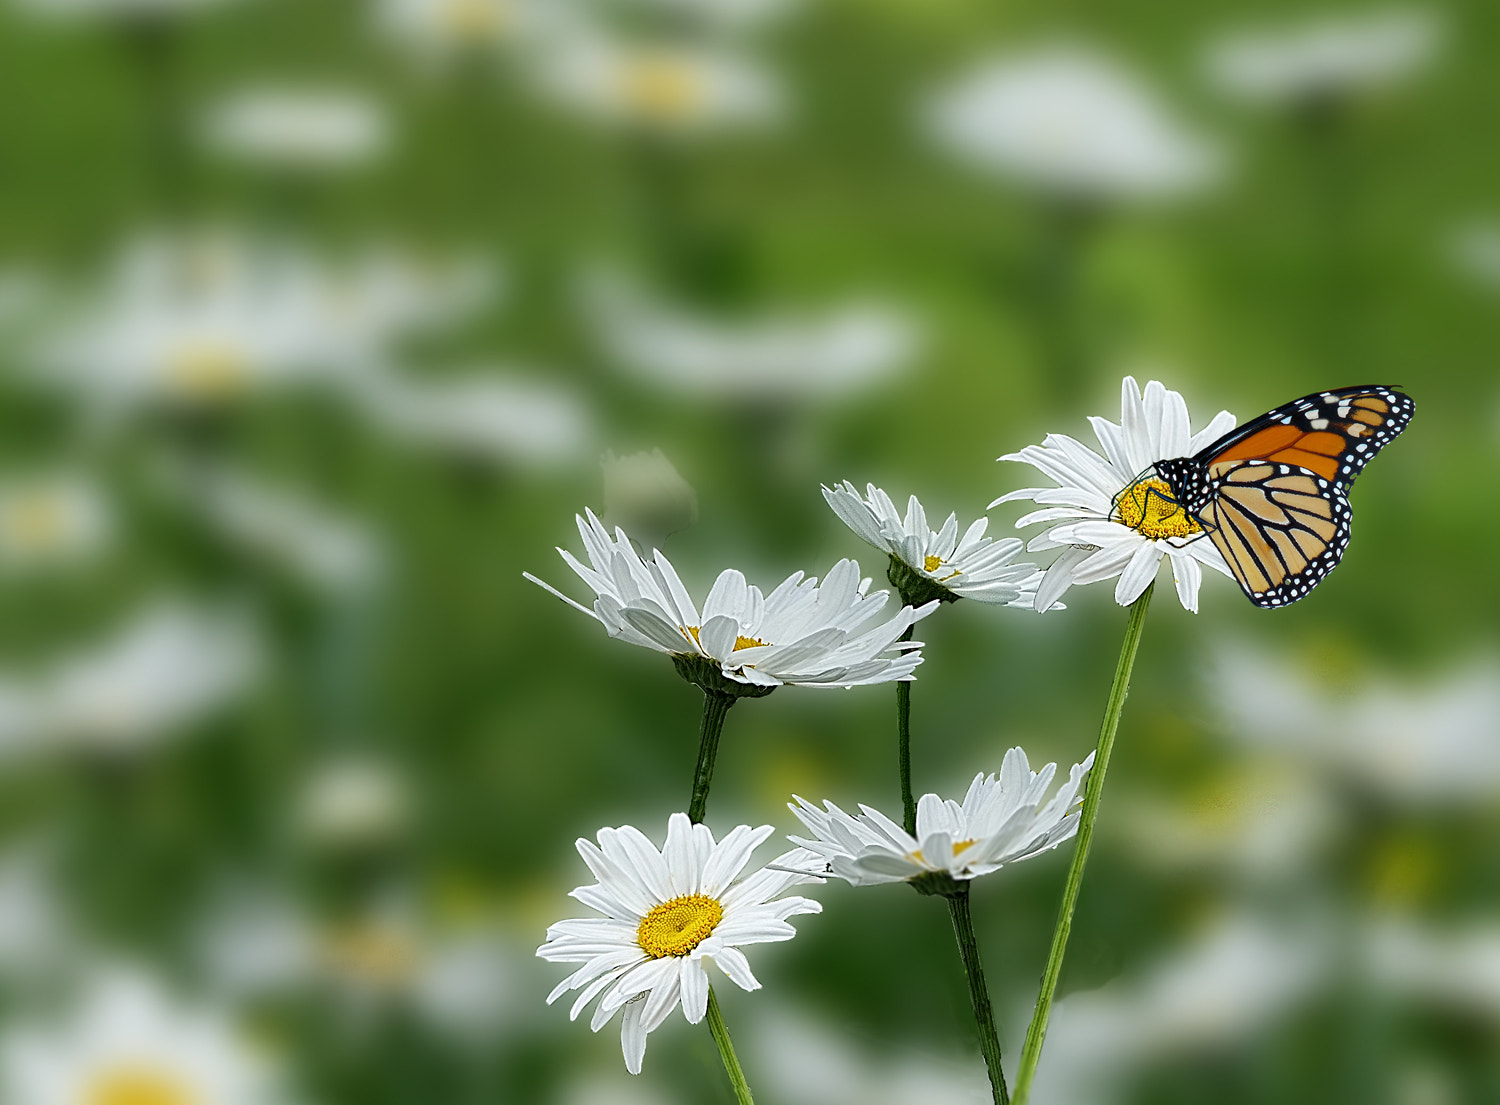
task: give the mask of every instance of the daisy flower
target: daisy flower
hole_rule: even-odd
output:
[[[691,823],[685,813],[672,814],[665,843],[659,851],[645,835],[631,826],[600,829],[597,844],[581,837],[576,848],[599,882],[573,890],[570,895],[604,916],[563,920],[551,926],[537,955],[549,961],[583,964],[548,995],[549,1005],[565,993],[582,989],[569,1014],[575,1020],[585,1006],[599,997],[590,1027],[597,1033],[623,1007],[622,1044],[628,1071],[639,1074],[648,1036],[679,1004],[689,1024],[703,1020],[710,994],[707,966],[710,962],[745,991],[761,988],[740,946],[789,940],[796,934],[787,918],[822,911],[818,902],[800,896],[779,896],[793,885],[814,879],[785,869],[809,858],[795,850],[742,877],[752,852],[773,834],[772,826],[738,826],[717,843],[707,826]]]
[[[383,106],[365,94],[350,88],[273,86],[249,87],[223,100],[210,111],[204,121],[204,140],[223,156],[263,167],[301,171],[337,170],[364,166],[379,158],[391,144],[391,127]]]
[[[837,876],[856,886],[929,879],[967,881],[1045,852],[1071,838],[1077,832],[1084,781],[1093,763],[1093,753],[1070,770],[1068,780],[1043,804],[1058,765],[1051,763],[1033,773],[1023,750],[1017,746],[1006,753],[999,776],[977,774],[961,804],[929,793],[918,802],[915,837],[876,809],[861,804],[861,816],[851,816],[829,800],[822,810],[799,797],[788,806],[813,836],[790,838],[824,863],[819,873]]]
[[[950,602],[962,597],[993,605],[1033,606],[1041,574],[1031,563],[1013,563],[1023,546],[1016,538],[997,540],[985,536],[988,518],[977,519],[960,537],[956,514],[950,514],[940,530],[930,530],[924,509],[915,495],[911,496],[904,519],[886,491],[868,483],[866,497],[861,497],[853,484],[847,481],[832,488],[821,488],[830,507],[856,535],[892,557],[891,580],[908,602],[929,598]]]
[[[1019,489],[995,500],[991,505],[1028,498],[1043,508],[1018,519],[1017,528],[1046,522],[1048,529],[1028,542],[1028,551],[1058,548],[1065,550],[1046,570],[1035,599],[1039,611],[1056,602],[1070,586],[1118,577],[1114,600],[1121,605],[1132,604],[1154,580],[1161,558],[1169,558],[1182,607],[1196,613],[1203,565],[1229,576],[1229,569],[1198,523],[1162,493],[1169,493],[1167,482],[1146,471],[1159,460],[1191,456],[1238,424],[1233,415],[1223,410],[1195,435],[1183,396],[1151,380],[1142,394],[1133,376],[1122,381],[1122,417],[1120,425],[1095,416],[1089,419],[1104,452],[1103,457],[1069,435],[1051,434],[1042,443],[998,459],[1029,463],[1054,480],[1056,487]]]
[[[563,548],[557,551],[597,596],[591,610],[526,572],[524,576],[603,624],[611,636],[673,656],[684,678],[711,683],[712,690],[733,695],[762,695],[783,684],[844,687],[910,679],[921,658],[921,642],[900,641],[907,629],[937,608],[936,600],[916,609],[908,607],[877,623],[890,595],[884,591],[868,594],[869,578],[861,579],[858,563],[845,559],[834,565],[822,583],[798,571],[765,596],[737,570],[727,568],[717,579],[699,611],[668,559],[657,550],[650,561],[641,559],[623,528],[611,535],[591,510],[576,520],[590,562],[587,566]]]

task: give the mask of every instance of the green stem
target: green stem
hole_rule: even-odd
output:
[[[719,743],[727,713],[736,700],[732,696],[713,691],[704,690],[704,707],[700,730],[700,744],[688,814],[692,823],[699,823],[703,821]]]
[[[1094,761],[1087,784],[1077,835],[1077,841],[1068,874],[1056,928],[1033,1017],[1028,1028],[1017,1077],[1016,1104],[1024,1105],[1034,1079],[1044,1039],[1091,842],[1110,756],[1125,700],[1146,614],[1154,588],[1153,583],[1131,606],[1125,635],[1107,704]]]
[[[1003,1074],[1000,1048],[992,1009],[971,917],[969,887],[966,882],[958,892],[946,897],[968,982],[973,1011],[980,1038],[980,1045],[990,1080],[995,1105],[1009,1105],[1009,1098]]]
[[[740,1105],[753,1105],[753,1099],[749,1086],[734,1050],[713,989],[710,986],[707,1007],[707,1018],[709,1026],[737,1099]]]
[[[899,773],[904,814],[903,824],[907,833],[914,836],[916,829],[916,805],[911,784],[910,717],[911,682],[899,680],[896,684],[897,704]],[[913,624],[902,637],[902,641],[911,640],[915,629]]]

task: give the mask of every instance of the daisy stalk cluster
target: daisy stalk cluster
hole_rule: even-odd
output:
[[[1203,566],[1230,575],[1223,558],[1154,470],[1156,463],[1192,455],[1236,424],[1224,411],[1195,433],[1183,398],[1154,380],[1142,388],[1129,376],[1122,383],[1120,420],[1090,419],[1100,450],[1060,433],[1000,459],[1032,465],[1053,483],[1003,494],[990,507],[1025,498],[1038,506],[1016,525],[1044,527],[1028,541],[989,537],[986,517],[962,526],[953,512],[935,530],[915,495],[902,511],[883,489],[844,482],[821,488],[829,507],[855,534],[885,555],[899,608],[848,560],[838,561],[820,581],[796,571],[766,593],[733,568],[723,569],[700,604],[661,550],[638,545],[621,525],[611,530],[590,510],[577,518],[584,557],[558,549],[565,562],[594,594],[588,606],[528,573],[527,577],[602,625],[611,637],[667,655],[680,676],[700,689],[705,703],[688,809],[671,814],[661,848],[635,827],[605,828],[576,847],[597,882],[571,893],[599,916],[556,923],[537,954],[551,961],[580,964],[548,999],[577,991],[572,1017],[596,1001],[590,1025],[597,1032],[619,1011],[626,1068],[640,1072],[648,1036],[679,1006],[690,1024],[707,1020],[740,1103],[752,1100],[710,983],[710,963],[745,991],[760,988],[741,947],[795,936],[790,917],[822,911],[816,902],[788,891],[837,877],[857,887],[901,882],[947,903],[968,987],[981,1051],[997,1104],[1011,1100],[969,899],[972,880],[1050,851],[1076,837],[1053,941],[1018,1068],[1015,1101],[1024,1102],[1034,1079],[1100,805],[1102,788],[1156,579],[1165,560],[1184,610],[1197,612]],[[1058,781],[1056,763],[1034,771],[1021,747],[1008,750],[997,774],[978,773],[961,802],[912,791],[911,686],[927,645],[913,639],[916,623],[960,599],[1035,613],[1056,612],[1070,587],[1109,580],[1129,616],[1096,747]],[[788,807],[805,829],[791,850],[758,868],[750,856],[775,830],[739,825],[719,840],[703,823],[720,739],[730,707],[788,685],[847,688],[895,682],[901,823],[868,804],[852,814],[828,800],[819,806],[797,796]],[[663,456],[643,454],[636,461],[681,504],[697,499]],[[1025,551],[1058,553],[1045,568],[1019,559]]]

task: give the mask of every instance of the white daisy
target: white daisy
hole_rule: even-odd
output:
[[[566,36],[561,43],[544,51],[538,62],[536,79],[542,91],[558,101],[602,122],[679,135],[762,126],[777,122],[784,112],[782,91],[774,75],[748,55],[724,48],[665,42],[642,43],[613,39],[592,30]]]
[[[841,559],[821,582],[798,571],[765,596],[737,570],[727,568],[718,577],[699,611],[668,559],[658,550],[648,562],[638,555],[623,528],[612,537],[591,510],[576,520],[590,563],[587,567],[565,549],[557,551],[597,596],[592,611],[526,572],[524,576],[603,624],[611,636],[674,656],[686,677],[696,662],[729,682],[714,687],[729,693],[766,692],[785,683],[839,688],[910,679],[921,658],[922,643],[899,640],[909,627],[938,607],[936,600],[916,609],[905,607],[885,621],[874,624],[890,597],[884,590],[868,594],[869,578],[861,579],[857,562]]]
[[[960,597],[995,605],[1033,606],[1041,574],[1034,564],[1013,562],[1024,546],[1015,538],[995,540],[984,535],[989,521],[982,517],[970,525],[960,538],[956,514],[950,514],[939,531],[929,529],[925,512],[916,496],[911,496],[904,519],[886,491],[868,483],[866,497],[861,497],[853,484],[847,481],[833,488],[823,487],[823,495],[833,510],[860,538],[889,555],[905,570],[906,585],[896,582],[898,571],[893,563],[892,579],[907,601],[935,598],[951,601]]]
[[[1211,80],[1225,91],[1244,100],[1263,103],[1294,103],[1373,90],[1399,82],[1432,61],[1442,42],[1443,25],[1432,9],[1392,8],[1383,10],[1334,15],[1286,27],[1229,32],[1211,44],[1206,54],[1205,67]]]
[[[369,96],[349,88],[274,86],[248,88],[225,98],[208,113],[203,124],[205,142],[219,154],[253,165],[302,171],[334,170],[364,166],[379,158],[390,145],[390,123],[381,105]]]
[[[648,1036],[680,1004],[688,1023],[698,1023],[705,1016],[710,982],[706,967],[711,962],[745,991],[760,987],[740,946],[791,939],[796,934],[787,917],[822,911],[819,903],[799,896],[779,897],[794,884],[815,880],[781,869],[806,859],[795,850],[742,878],[751,853],[774,833],[772,826],[738,826],[718,843],[705,825],[691,823],[685,813],[672,814],[665,843],[660,852],[644,834],[630,826],[600,829],[597,844],[579,838],[577,849],[599,882],[570,893],[603,917],[565,920],[552,925],[537,955],[549,961],[584,964],[550,993],[549,1004],[565,993],[582,989],[569,1014],[574,1019],[596,996],[600,999],[590,1023],[596,1033],[623,1007],[622,1045],[628,1070],[639,1074]]]
[[[335,849],[385,845],[400,838],[411,824],[414,813],[410,781],[396,764],[368,753],[345,753],[318,766],[303,786],[298,809],[298,827],[305,838],[315,845]]]
[[[291,1100],[279,1087],[275,1071],[252,1046],[226,1013],[216,1007],[181,1001],[151,978],[133,970],[110,969],[94,979],[78,1005],[64,1020],[22,1023],[8,1031],[0,1045],[0,1099],[30,1105],[95,1105],[99,1103],[190,1103],[206,1105],[270,1105]]]
[[[1182,607],[1196,613],[1202,564],[1229,575],[1224,559],[1196,522],[1160,492],[1170,491],[1165,481],[1146,471],[1159,460],[1191,456],[1236,426],[1235,416],[1224,410],[1195,435],[1183,396],[1151,380],[1142,394],[1133,376],[1122,381],[1122,423],[1116,424],[1096,416],[1089,419],[1103,449],[1103,457],[1069,435],[1050,434],[1043,443],[999,458],[1031,464],[1056,482],[1056,487],[1023,489],[1002,496],[990,505],[1027,498],[1044,507],[1017,520],[1017,528],[1045,522],[1048,530],[1030,540],[1027,551],[1060,548],[1066,550],[1048,567],[1037,591],[1036,608],[1045,609],[1071,586],[1119,577],[1114,600],[1128,606],[1151,585],[1162,557],[1169,558]]]
[[[1058,765],[1049,762],[1040,772],[1031,772],[1025,752],[1017,746],[1006,753],[999,776],[977,774],[961,804],[928,793],[918,801],[916,837],[872,807],[860,805],[861,816],[853,817],[828,800],[822,810],[799,797],[789,807],[812,834],[812,838],[791,837],[792,841],[824,861],[818,872],[841,877],[855,886],[907,881],[935,875],[965,882],[1049,850],[1071,838],[1077,832],[1084,782],[1093,762],[1093,754],[1071,769],[1068,780],[1042,805]]]
[[[1219,154],[1207,142],[1181,125],[1136,75],[1108,56],[1078,46],[1056,46],[987,61],[940,92],[928,109],[924,120],[936,141],[976,166],[1049,191],[1089,198],[1154,198],[1188,192],[1209,182],[1219,167]]]

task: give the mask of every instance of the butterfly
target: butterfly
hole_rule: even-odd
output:
[[[1348,494],[1356,477],[1370,459],[1406,428],[1415,410],[1411,398],[1395,388],[1370,385],[1315,393],[1285,404],[1229,432],[1192,457],[1162,460],[1140,478],[1116,498],[1135,494],[1138,507],[1150,495],[1163,495],[1211,539],[1249,599],[1262,608],[1283,607],[1306,596],[1339,562],[1350,539],[1352,514]]]

